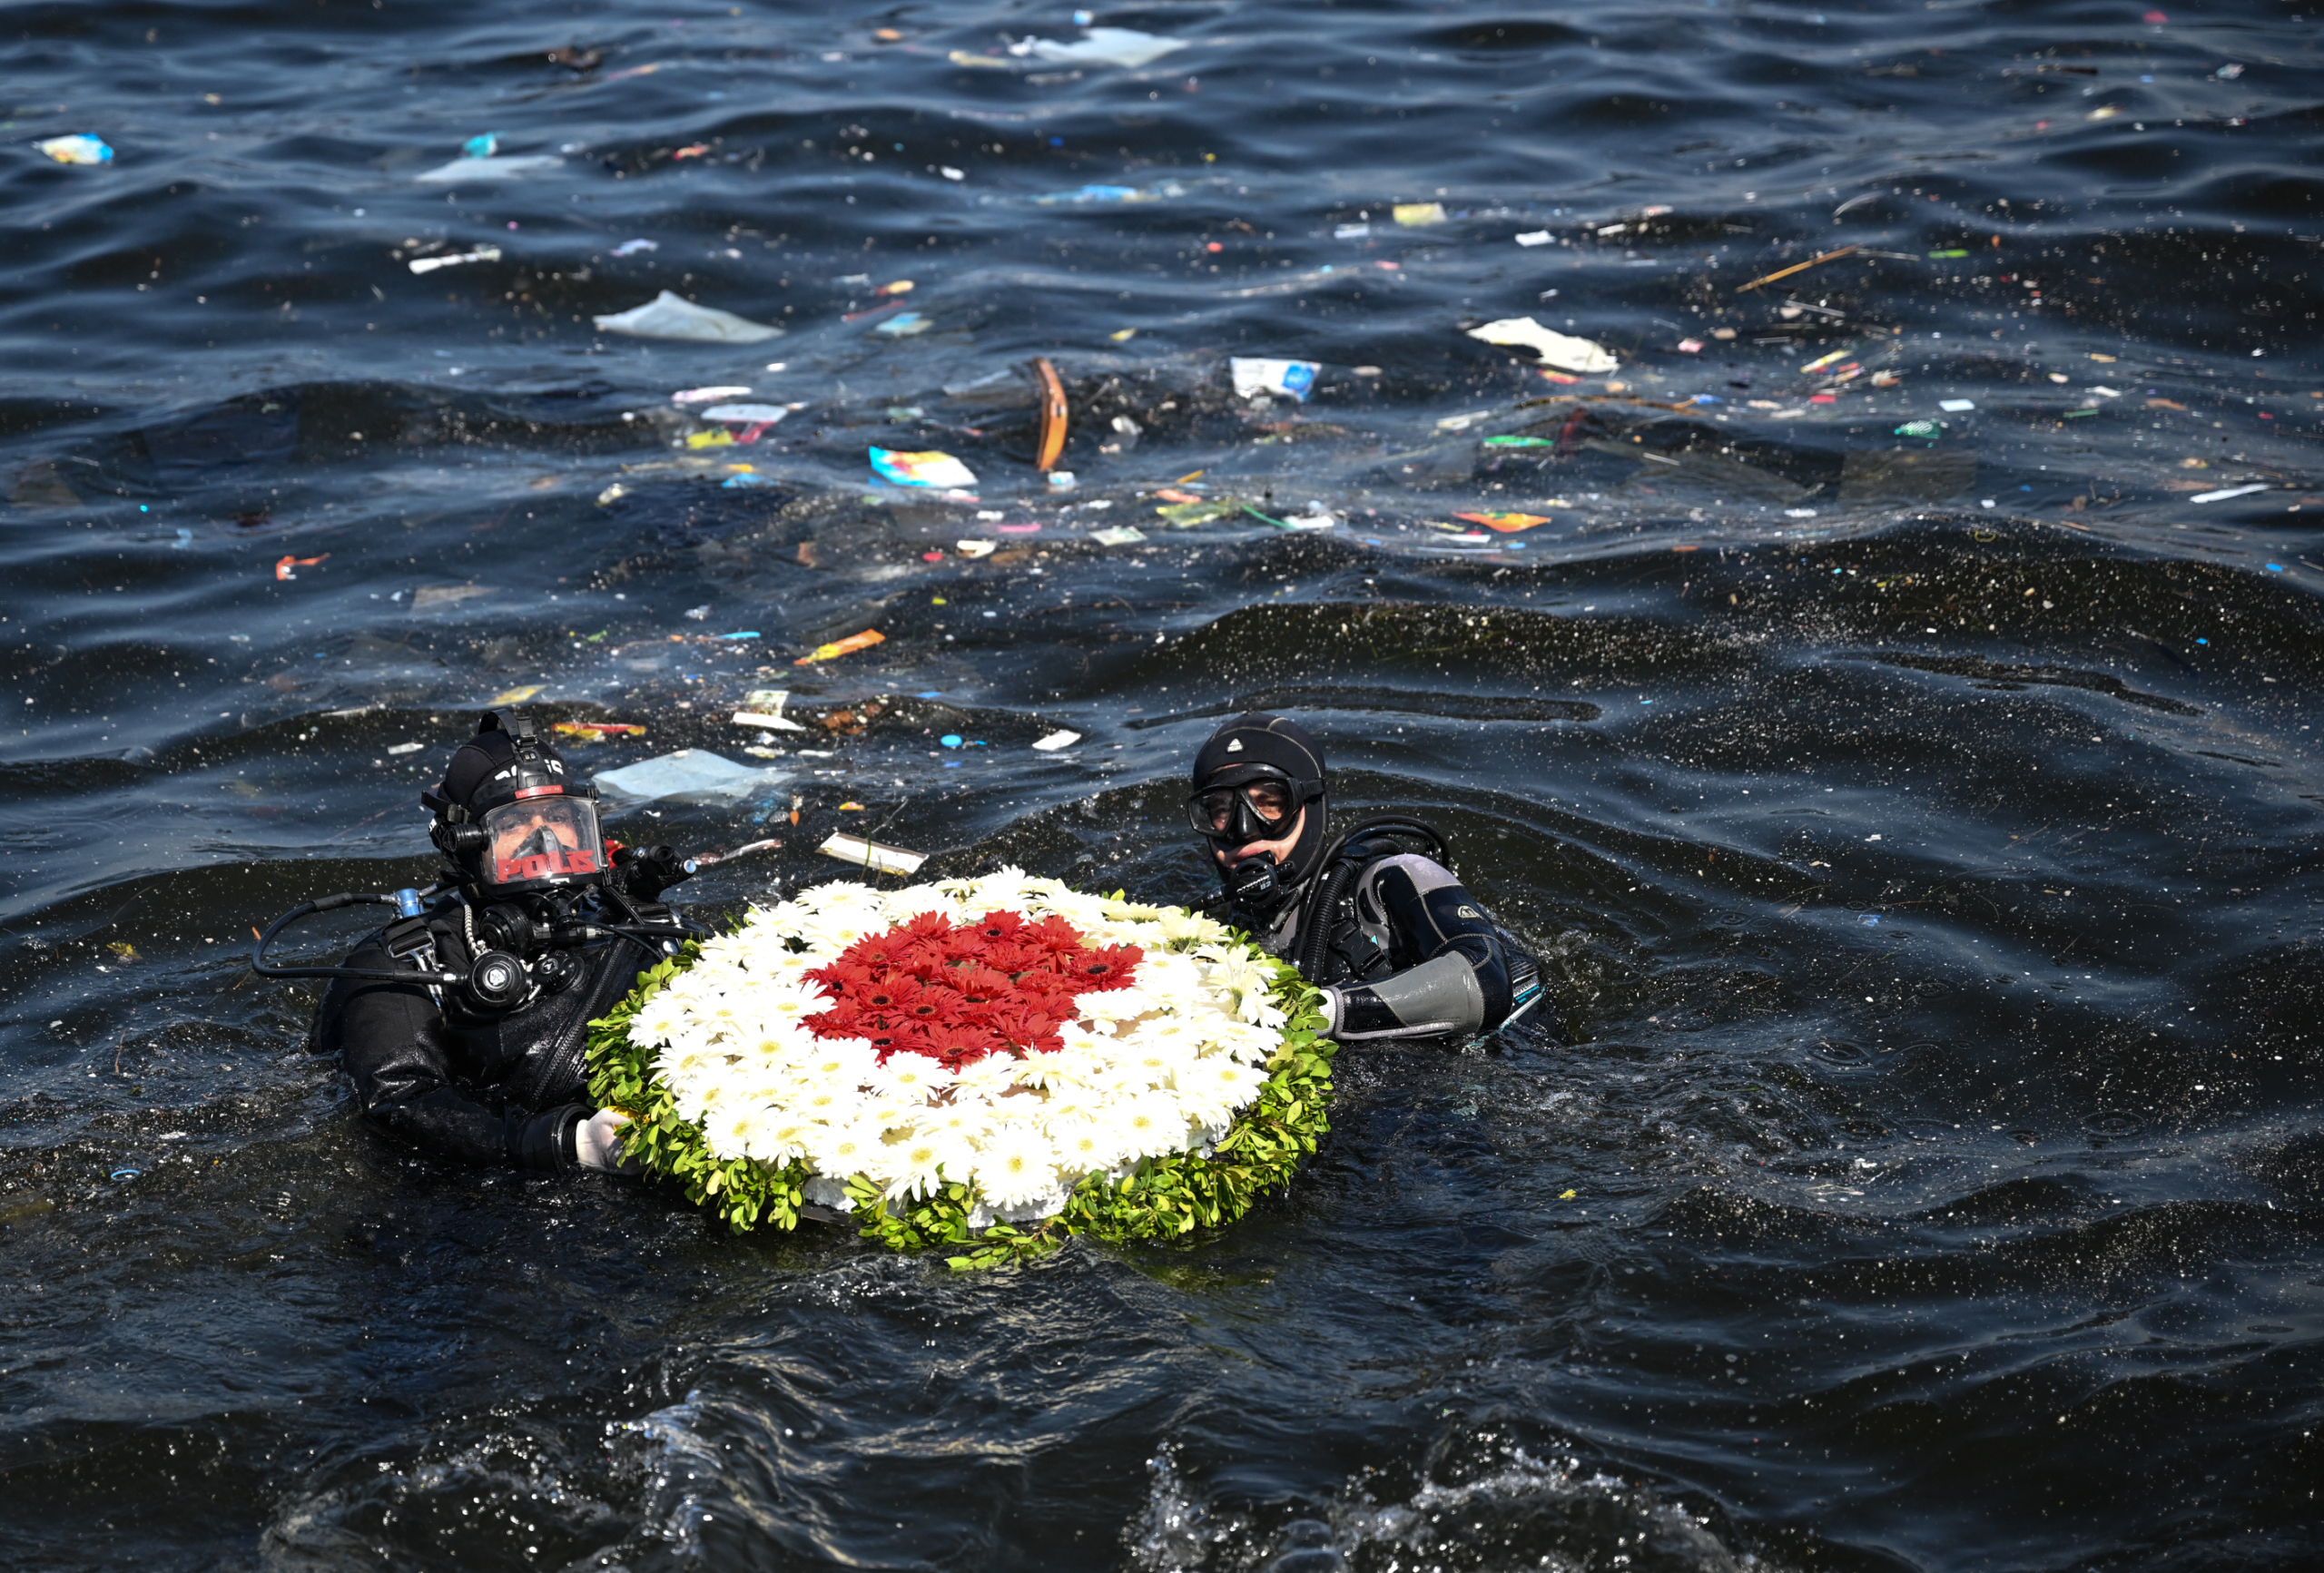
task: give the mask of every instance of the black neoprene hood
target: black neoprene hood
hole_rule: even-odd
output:
[[[1244,766],[1267,766],[1283,772],[1295,783],[1302,801],[1322,795],[1326,770],[1320,745],[1295,721],[1263,713],[1249,713],[1226,722],[1206,742],[1195,759],[1191,780],[1194,787],[1240,784],[1236,777],[1216,778]]]

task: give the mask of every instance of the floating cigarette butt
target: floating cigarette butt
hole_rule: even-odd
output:
[[[835,832],[817,849],[825,855],[858,867],[883,873],[908,875],[914,873],[926,860],[926,855],[876,843],[862,838]]]

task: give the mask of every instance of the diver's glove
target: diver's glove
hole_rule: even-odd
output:
[[[629,1116],[615,1110],[602,1110],[580,1122],[575,1128],[576,1160],[586,1168],[632,1175],[641,1173],[641,1165],[625,1155],[617,1133],[622,1126],[629,1123]]]

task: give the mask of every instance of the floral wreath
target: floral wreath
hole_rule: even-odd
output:
[[[1242,935],[1191,910],[1093,896],[1007,868],[992,876],[882,891],[845,880],[811,889],[658,964],[589,1033],[590,1092],[599,1106],[629,1114],[623,1150],[649,1174],[672,1177],[738,1232],[763,1224],[795,1228],[803,1204],[852,1211],[865,1234],[899,1250],[955,1245],[954,1268],[980,1267],[1053,1249],[1075,1233],[1112,1240],[1166,1238],[1237,1219],[1263,1192],[1284,1184],[1326,1129],[1332,1055],[1314,988]]]

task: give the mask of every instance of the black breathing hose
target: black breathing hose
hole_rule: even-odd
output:
[[[257,939],[252,953],[251,968],[261,976],[271,978],[324,978],[454,986],[467,981],[463,974],[448,971],[366,969],[343,967],[284,967],[266,963],[265,949],[284,928],[304,917],[358,904],[397,905],[394,895],[358,894],[348,893],[326,897],[297,906],[276,919]]]
[[[1442,834],[1423,821],[1403,815],[1384,815],[1361,821],[1329,844],[1324,861],[1328,872],[1302,915],[1302,934],[1295,965],[1302,977],[1312,981],[1320,975],[1327,957],[1332,930],[1330,917],[1362,870],[1354,860],[1341,860],[1340,853],[1361,835],[1384,833],[1425,840],[1431,856],[1442,862],[1448,854]]]

